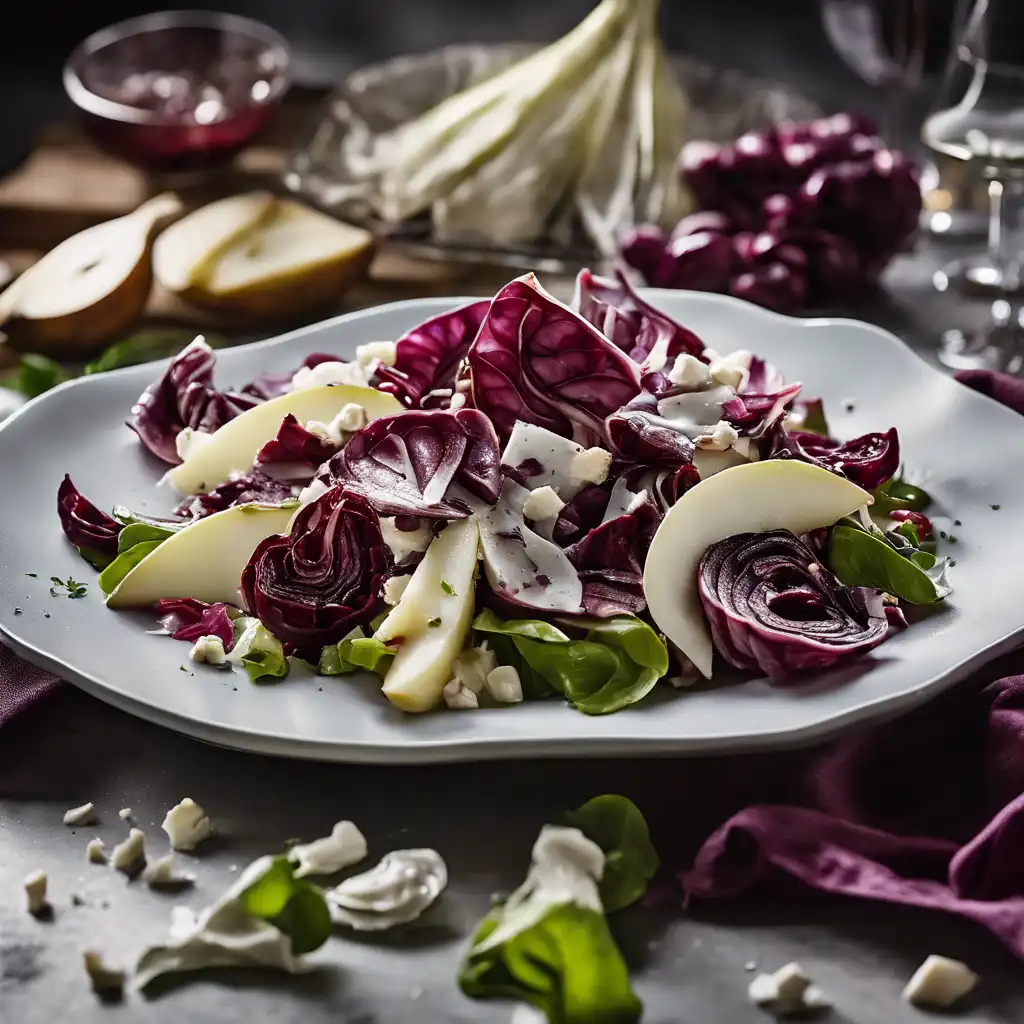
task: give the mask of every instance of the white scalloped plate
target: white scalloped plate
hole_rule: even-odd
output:
[[[933,370],[890,334],[863,323],[831,319],[800,320],[776,315],[734,299],[699,293],[653,291],[649,298],[721,351],[747,347],[778,364],[789,378],[805,382],[805,393],[822,395],[839,437],[897,425],[912,479],[925,483],[948,520],[957,519],[953,597],[941,608],[854,665],[790,688],[756,681],[690,692],[662,689],[637,707],[604,717],[585,717],[557,700],[490,710],[407,715],[392,709],[370,680],[318,679],[296,670],[282,685],[252,686],[244,675],[190,665],[185,644],[146,634],[153,620],[144,614],[108,612],[94,583],[83,600],[49,596],[50,575],[94,581],[95,575],[64,540],[55,511],[55,493],[65,471],[101,508],[120,503],[156,514],[169,514],[175,499],[154,486],[163,470],[146,456],[123,420],[135,398],[162,368],[151,364],[70,382],[30,403],[0,426],[0,635],[23,656],[126,711],[213,743],[272,754],[344,761],[407,763],[540,756],[636,756],[736,751],[804,743],[879,716],[892,715],[922,702],[1014,644],[1024,625],[1019,572],[1024,563],[1024,476],[1018,471],[1024,446],[1024,419]],[[414,324],[468,299],[413,300],[346,315],[274,340],[218,353],[218,380],[236,386],[265,370],[288,370],[313,350],[349,353],[362,341],[396,337]]]

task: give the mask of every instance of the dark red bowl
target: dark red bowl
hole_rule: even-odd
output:
[[[102,147],[136,164],[167,170],[197,169],[225,161],[249,144],[266,124],[289,87],[289,45],[279,33],[254,20],[219,12],[180,11],[156,13],[124,21],[96,32],[79,45],[67,61],[63,75],[66,92],[83,114],[87,130]]]

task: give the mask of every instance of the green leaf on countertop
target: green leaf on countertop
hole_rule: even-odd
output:
[[[605,864],[599,887],[603,907],[607,914],[631,905],[642,897],[660,866],[660,860],[651,842],[649,830],[644,816],[632,801],[621,795],[607,794],[593,798],[568,815],[568,824],[579,829],[605,852]]]
[[[330,914],[321,891],[310,883],[295,878],[292,865],[284,855],[273,858],[266,872],[241,893],[239,899],[246,911],[254,916],[267,921],[291,939],[293,954],[301,955],[319,948],[329,937],[332,927]]]
[[[72,375],[54,360],[40,354],[31,353],[20,356],[18,367],[0,378],[0,385],[19,392],[30,398],[35,398],[63,382],[70,379]]]
[[[110,346],[98,357],[85,366],[84,373],[89,375],[158,360],[176,355],[196,338],[197,332],[190,329],[169,327],[165,328],[146,328]],[[207,342],[213,349],[222,348],[225,344],[224,339],[217,336],[203,333]]]

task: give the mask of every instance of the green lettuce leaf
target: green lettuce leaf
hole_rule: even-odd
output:
[[[98,357],[85,366],[85,374],[98,373],[157,360],[176,355],[196,338],[196,332],[190,329],[168,327],[141,330],[125,339],[110,346]],[[204,333],[205,340],[214,349],[221,348],[225,343],[222,338]]]
[[[902,480],[899,474],[871,492],[875,502],[871,510],[873,515],[886,516],[892,511],[903,510],[924,511],[931,503],[931,497],[925,490]]]
[[[132,569],[161,544],[164,538],[147,540],[133,545],[125,550],[121,550],[119,536],[119,555],[103,569],[99,576],[98,581],[101,591],[108,596],[120,583],[128,573]]]
[[[602,904],[607,914],[631,905],[642,897],[660,866],[660,860],[653,846],[645,817],[632,801],[620,795],[606,794],[589,800],[568,816],[568,824],[579,829],[605,852],[605,866],[599,885]]]
[[[273,858],[266,872],[240,894],[240,902],[250,914],[267,921],[291,939],[293,952],[298,955],[310,952],[320,947],[330,935],[332,926],[330,913],[320,890],[308,882],[294,877],[293,868],[286,856]]]
[[[357,627],[350,635],[337,643],[323,648],[317,669],[319,674],[328,676],[349,674],[358,670],[367,670],[383,677],[386,674],[396,651],[375,638],[363,636],[363,631]]]
[[[557,627],[543,620],[520,619],[504,621],[487,608],[473,621],[476,632],[510,639],[512,645],[491,642],[499,661],[517,667],[526,692],[535,695],[538,679],[560,693],[578,709],[588,714],[605,714],[619,710],[643,698],[668,671],[668,652],[664,643],[651,627],[635,616],[626,615],[600,620],[586,620],[586,633],[582,639],[573,639]]]
[[[160,542],[167,539],[178,531],[142,522],[137,522],[125,526],[118,535],[118,553],[122,554],[139,544],[155,541]]]
[[[30,353],[20,357],[18,368],[0,378],[0,384],[23,394],[29,398],[35,398],[72,377],[60,364],[49,358],[40,354]]]
[[[233,626],[236,634],[236,639],[229,656],[229,660],[242,666],[253,683],[270,682],[286,677],[289,671],[290,665],[281,643],[258,619],[245,617],[234,620]]]

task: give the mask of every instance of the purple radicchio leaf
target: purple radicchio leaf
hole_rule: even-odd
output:
[[[451,488],[459,486],[487,505],[496,502],[501,486],[501,464],[497,438],[487,416],[473,408],[454,411],[415,411],[374,420],[350,438],[345,448],[336,454],[316,477],[331,486],[338,484],[364,496],[381,516],[409,515],[449,519],[466,517],[471,511],[466,501],[448,493]]]
[[[776,393],[781,391],[786,387],[785,380],[781,372],[772,364],[757,356],[752,356],[747,380],[742,390],[745,393],[765,395]]]
[[[559,514],[552,531],[552,539],[561,547],[567,547],[601,524],[606,509],[609,503],[610,489],[607,485],[589,485],[580,491],[564,505]]]
[[[741,436],[757,439],[769,435],[783,419],[802,388],[800,382],[785,386],[777,392],[767,394],[744,392],[724,404],[722,408],[722,418],[732,424]]]
[[[124,526],[90,503],[77,489],[68,474],[58,488],[58,513],[63,530],[69,542],[94,566],[103,567],[118,555],[118,537]]]
[[[223,603],[210,604],[190,598],[160,600],[152,607],[162,626],[173,639],[195,643],[200,637],[212,635],[219,638],[226,651],[230,650],[234,642],[234,635],[232,622]]]
[[[293,377],[296,371],[269,371],[259,375],[251,382],[242,388],[242,393],[253,396],[261,401],[270,400],[290,391]],[[338,356],[325,353],[312,353],[303,360],[302,368],[312,368],[325,362],[341,361]]]
[[[242,573],[241,589],[245,606],[276,638],[293,647],[303,659],[316,663],[323,647],[341,641],[353,628],[366,626],[382,607],[381,588],[393,569],[391,555],[382,535],[377,514],[363,497],[336,486],[300,510],[288,534],[269,537],[259,544]]]
[[[843,586],[804,543],[788,531],[779,530],[758,534],[740,534],[710,547],[703,556],[699,571],[699,596],[709,623],[716,650],[732,665],[741,669],[759,671],[770,677],[785,678],[801,672],[825,669],[842,660],[869,650],[886,638],[889,626],[879,595],[873,591]]]
[[[144,446],[157,457],[169,464],[181,463],[175,444],[176,436],[186,427],[211,433],[244,411],[258,404],[259,400],[251,394],[217,391],[213,385],[214,352],[203,339],[198,338],[173,359],[163,375],[145,390],[133,407],[128,424],[138,435]]]
[[[394,366],[379,365],[375,371],[376,389],[393,395],[409,408],[419,408],[431,403],[428,398],[433,392],[454,390],[459,365],[465,357],[490,307],[490,300],[481,300],[440,315],[412,329],[397,341]]]
[[[175,510],[178,516],[190,519],[199,519],[237,505],[256,503],[275,505],[294,497],[291,484],[273,477],[259,470],[255,469],[223,484],[207,493],[189,496]]]
[[[900,462],[900,447],[896,428],[891,428],[884,433],[870,433],[845,442],[811,433],[796,431],[780,431],[772,452],[772,458],[792,458],[812,463],[841,474],[866,490],[872,490],[880,486],[897,472]]]
[[[583,318],[543,290],[532,273],[507,284],[494,298],[468,355],[472,404],[488,416],[503,443],[509,437],[517,420],[537,424],[587,447],[602,443],[605,418],[631,400],[640,390],[639,366]]]
[[[288,414],[282,421],[276,436],[265,444],[257,454],[255,464],[269,474],[280,479],[308,481],[320,466],[336,454],[338,448],[328,441],[313,433],[299,423],[294,415]]]
[[[585,269],[578,274],[572,306],[577,312],[638,363],[644,363],[654,354],[656,371],[671,365],[677,355],[686,353],[699,357],[703,357],[704,345],[695,334],[640,298],[622,271],[618,271],[616,279],[600,278]]]
[[[577,570],[582,584],[582,605],[586,614],[598,617],[608,617],[620,614],[638,614],[646,608],[643,585],[643,568],[652,538],[661,521],[661,515],[657,507],[647,498],[634,510],[613,518],[595,527],[566,550],[567,556]]]

